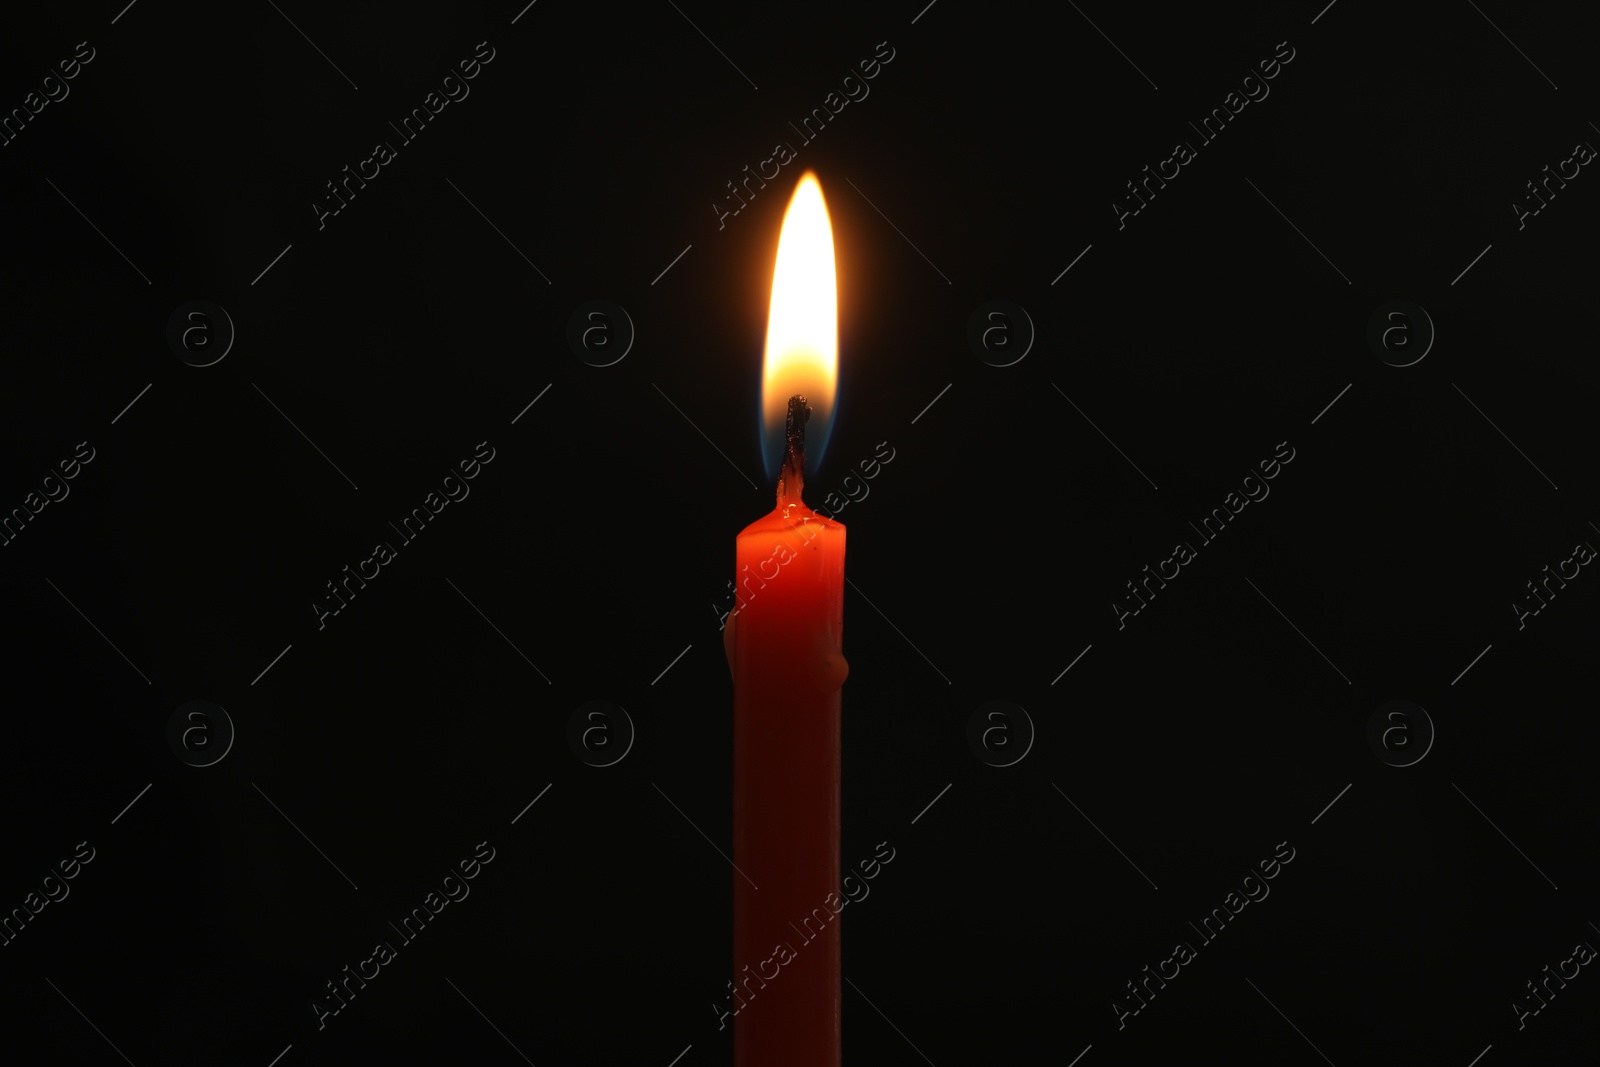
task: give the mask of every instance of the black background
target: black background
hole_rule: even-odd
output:
[[[737,531],[772,507],[754,419],[775,239],[793,181],[813,169],[828,199],[839,261],[840,404],[831,443],[807,485],[812,505],[885,440],[897,457],[840,516],[849,532],[842,857],[850,865],[887,840],[897,855],[844,917],[844,1059],[853,1064],[1210,1062],[1462,1064],[1556,1063],[1591,1054],[1600,983],[1588,967],[1519,1032],[1511,1001],[1597,930],[1593,579],[1586,570],[1519,631],[1511,601],[1596,531],[1591,249],[1600,195],[1587,168],[1519,230],[1511,202],[1595,131],[1592,5],[1283,5],[891,5],[491,4],[111,3],[7,15],[0,107],[9,111],[84,39],[96,57],[0,154],[5,231],[0,507],[9,512],[85,439],[96,457],[0,554],[6,671],[1,908],[9,911],[85,839],[96,859],[0,953],[8,1062],[375,1063],[404,1054],[469,1063],[731,1063],[715,1009],[730,973],[730,682],[716,621]],[[496,855],[460,900],[321,1031],[309,1002],[485,839]],[[486,439],[496,452],[470,489],[320,631],[310,602]],[[1283,441],[1295,450],[1270,489],[1121,630],[1110,604]],[[1270,889],[1120,1030],[1112,1003],[1282,841],[1296,851]],[[484,40],[496,55],[455,102],[320,231],[311,203]],[[567,318],[591,298],[621,304],[638,332],[625,360],[596,369],[568,350]],[[638,735],[621,763],[587,767],[565,741],[572,710],[597,698],[626,707]],[[1422,363],[1389,367],[1364,340],[1372,310],[1397,298],[1426,308],[1438,338]],[[225,306],[238,336],[221,363],[186,366],[165,342],[172,310],[196,298]],[[1365,740],[1372,711],[1396,698],[1426,707],[1438,736],[1421,763],[1387,767]],[[238,735],[223,762],[187,767],[165,740],[173,709],[195,698],[225,707]],[[1025,707],[1038,735],[1024,760],[995,769],[967,747],[968,717],[994,698]],[[988,366],[966,344],[969,316],[991,298],[1024,306],[1038,336],[1020,363]],[[810,145],[789,129],[885,40],[895,57]],[[1210,145],[1189,130],[1286,40],[1295,57]],[[711,204],[782,139],[799,157],[720,230]],[[1120,230],[1111,202],[1182,139],[1199,155]]]

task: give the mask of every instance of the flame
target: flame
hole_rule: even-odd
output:
[[[763,451],[768,477],[775,477],[782,458],[788,398],[796,394],[805,395],[813,411],[807,426],[807,467],[814,469],[825,447],[832,424],[837,382],[837,289],[832,229],[820,186],[814,174],[808,171],[801,177],[785,213],[776,255],[763,366],[762,397]]]

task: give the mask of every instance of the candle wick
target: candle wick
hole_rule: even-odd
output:
[[[805,425],[813,412],[803,394],[789,397],[785,428],[785,451],[777,487],[777,504],[780,508],[787,504],[803,504],[802,495],[805,460]]]

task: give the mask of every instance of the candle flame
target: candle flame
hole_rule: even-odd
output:
[[[792,395],[804,395],[813,411],[806,428],[807,468],[814,468],[822,453],[831,429],[837,382],[837,289],[832,229],[820,185],[814,174],[808,171],[801,177],[783,218],[774,271],[763,367],[762,400],[763,452],[768,476],[774,478],[782,459],[787,402]]]

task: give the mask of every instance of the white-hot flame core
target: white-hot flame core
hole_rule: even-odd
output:
[[[820,186],[812,172],[802,176],[785,213],[780,235],[773,280],[763,367],[762,405],[764,435],[770,440],[774,432],[782,439],[789,397],[804,394],[813,410],[810,426],[824,431],[815,445],[822,445],[834,406],[838,364],[836,270],[831,226]]]

